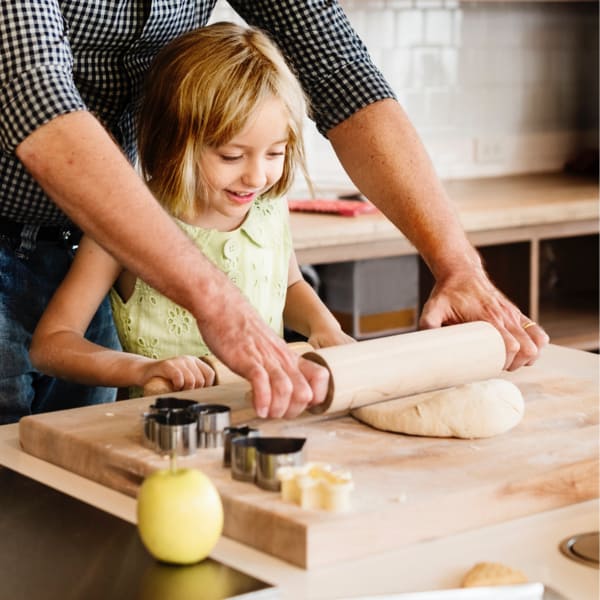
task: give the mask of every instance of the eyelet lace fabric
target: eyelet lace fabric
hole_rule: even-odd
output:
[[[289,262],[292,246],[286,199],[266,200],[257,199],[253,204],[243,224],[235,231],[223,232],[196,227],[175,219],[176,222],[213,264],[225,273],[260,314],[266,323],[282,336],[283,331],[283,310],[287,288]],[[199,356],[208,355],[210,351],[201,336],[194,318],[190,312],[170,300],[143,281],[138,279],[131,297],[125,303],[115,289],[111,290],[110,297],[118,333],[124,350],[155,359],[162,359],[184,354]]]

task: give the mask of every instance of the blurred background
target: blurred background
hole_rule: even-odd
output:
[[[520,2],[458,2],[454,0],[340,0],[354,28],[369,48],[373,60],[383,72],[422,137],[441,178],[462,178],[561,170],[565,163],[598,146],[598,2]],[[310,173],[318,189],[352,187],[326,141],[308,121],[306,138]],[[212,20],[242,21],[224,0],[218,0]],[[299,177],[293,195],[306,195],[305,183]]]

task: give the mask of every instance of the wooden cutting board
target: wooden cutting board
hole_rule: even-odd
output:
[[[199,467],[211,477],[221,494],[225,510],[225,535],[305,568],[375,554],[413,542],[446,535],[598,497],[598,355],[550,346],[536,365],[503,376],[517,384],[526,399],[526,415],[514,430],[494,438],[474,440],[421,438],[375,431],[346,415],[306,415],[292,421],[253,421],[254,411],[245,404],[245,383],[176,394],[182,397],[231,405],[233,424],[247,423],[259,427],[263,435],[306,436],[306,459],[330,462],[351,470],[355,484],[350,513],[342,514],[305,510],[282,501],[277,493],[261,490],[253,484],[232,480],[228,469],[222,466],[222,449],[200,450],[196,456],[179,459],[179,465]],[[135,497],[142,478],[155,469],[167,467],[167,460],[142,445],[141,414],[153,400],[146,398],[27,417],[20,421],[20,441],[26,452]]]

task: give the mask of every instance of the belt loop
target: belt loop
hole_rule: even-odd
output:
[[[36,247],[36,239],[40,226],[31,224],[25,224],[21,230],[20,239],[20,244],[15,253],[17,257],[23,260],[27,260]]]

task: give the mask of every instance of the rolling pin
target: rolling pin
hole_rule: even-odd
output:
[[[325,402],[310,409],[313,414],[344,412],[366,405],[392,399],[496,377],[502,372],[506,356],[504,343],[500,334],[491,324],[484,322],[472,322],[363,341],[357,343],[314,350],[304,353],[303,357],[326,367],[330,374],[328,393]]]
[[[504,342],[500,334],[491,324],[484,322],[473,322],[434,329],[418,331],[315,350],[308,344],[303,342],[288,344],[294,351],[328,369],[330,376],[328,392],[324,402],[310,409],[313,414],[346,412],[359,407],[387,400],[497,377],[502,371],[506,358]],[[203,357],[212,366],[216,374],[215,384],[222,384],[246,381],[226,367],[214,357]],[[159,385],[150,395],[168,393],[172,391],[167,381],[161,378],[154,378]],[[161,383],[167,386],[160,388]]]
[[[215,379],[213,385],[219,385],[247,381],[227,367],[213,355],[201,357],[201,360],[208,364],[215,371]],[[171,386],[169,381],[161,377],[153,377],[145,386],[145,394],[149,396],[172,393],[174,391]],[[292,342],[287,344],[288,348],[298,354],[302,354],[314,349],[311,345],[306,342]]]

